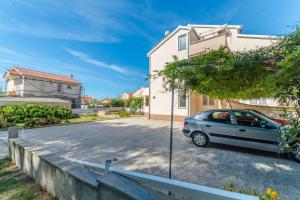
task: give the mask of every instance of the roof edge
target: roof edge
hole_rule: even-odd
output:
[[[247,38],[251,38],[266,39],[275,39],[273,40],[277,39],[281,39],[282,37],[283,36],[269,35],[263,35],[247,34],[238,34],[237,37]]]
[[[222,26],[227,26],[228,28],[237,29],[241,29],[242,31],[243,27],[242,25],[229,25],[225,24],[221,25],[211,25],[207,24],[209,25],[201,24],[190,24],[186,25],[189,27],[208,28],[216,28]]]
[[[192,28],[190,27],[179,25],[177,28],[168,35],[165,37],[157,44],[147,53],[147,57],[148,57],[158,48],[169,39],[174,35],[180,30],[184,29],[185,30],[189,30]]]

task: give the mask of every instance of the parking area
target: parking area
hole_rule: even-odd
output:
[[[167,177],[168,175],[169,137],[169,122],[165,121],[154,121],[140,117],[79,124],[33,129],[26,129],[22,137],[46,148],[60,155],[83,160],[102,163],[107,159],[115,157],[119,159],[113,166],[128,170],[132,170]],[[295,199],[300,196],[300,164],[289,160],[286,156],[278,156],[277,154],[220,145],[212,145],[207,148],[198,148],[188,139],[181,134],[182,123],[175,122],[175,127],[173,149],[173,178],[185,181],[219,188],[223,188],[226,184],[232,183],[236,184],[238,188],[254,188],[261,191],[269,187],[271,187],[282,195],[283,199]],[[4,136],[6,132],[0,132],[0,135]]]

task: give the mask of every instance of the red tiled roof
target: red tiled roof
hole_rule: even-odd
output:
[[[85,101],[85,102],[89,101],[93,101],[94,99],[94,98],[87,96],[85,97],[81,97],[81,101]]]
[[[27,76],[42,78],[46,79],[59,81],[66,82],[74,84],[79,84],[80,82],[70,77],[56,74],[49,73],[38,71],[35,70],[18,67],[15,67],[8,69],[8,71],[11,74]]]
[[[101,102],[106,102],[104,101],[108,102],[111,102],[113,100],[110,98],[105,98],[100,101]]]

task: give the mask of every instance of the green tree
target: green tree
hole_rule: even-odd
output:
[[[110,104],[111,104],[112,107],[124,107],[125,102],[124,101],[123,99],[119,98],[113,98]]]
[[[129,108],[130,112],[134,113],[142,109],[144,101],[143,102],[143,97],[131,97],[126,101],[125,102],[125,107]]]

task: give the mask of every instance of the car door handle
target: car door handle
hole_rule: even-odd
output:
[[[243,129],[239,129],[240,132],[245,132],[247,130]]]
[[[211,127],[211,125],[206,125],[206,127]]]

